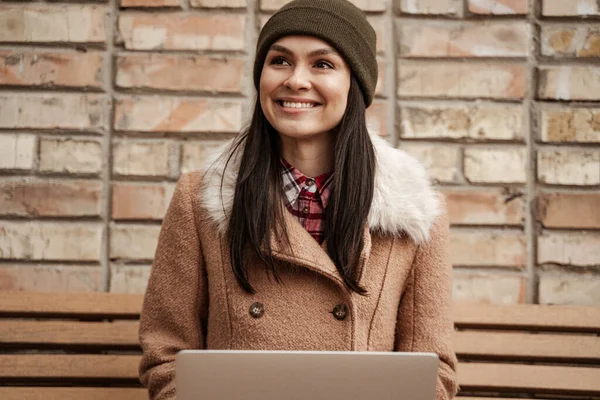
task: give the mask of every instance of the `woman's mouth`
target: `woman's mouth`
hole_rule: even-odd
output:
[[[282,107],[292,109],[308,109],[313,108],[319,105],[318,103],[310,102],[297,102],[278,100],[277,103],[278,104]]]

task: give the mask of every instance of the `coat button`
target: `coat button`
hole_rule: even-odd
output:
[[[342,321],[346,319],[348,312],[348,307],[344,304],[339,304],[337,305],[336,305],[331,313],[333,314],[334,318],[340,321]]]
[[[263,304],[259,302],[255,302],[250,306],[249,311],[250,316],[254,318],[260,318],[264,313],[264,308]]]

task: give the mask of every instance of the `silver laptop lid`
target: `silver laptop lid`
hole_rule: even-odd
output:
[[[438,356],[432,353],[364,352],[322,352],[185,350],[176,355],[176,395],[178,400],[390,400],[434,400],[438,365]]]

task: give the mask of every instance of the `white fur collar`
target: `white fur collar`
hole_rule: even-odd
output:
[[[428,240],[430,227],[440,212],[440,201],[436,193],[431,187],[424,167],[415,159],[403,151],[392,147],[382,138],[372,134],[371,138],[375,149],[376,159],[375,189],[368,221],[369,227],[373,231],[394,235],[407,234],[417,243],[422,243]],[[234,191],[240,161],[233,157],[225,172],[226,157],[220,157],[227,146],[206,159],[205,170],[206,174],[204,178],[201,199],[210,216],[217,224],[221,232],[225,232],[233,203]],[[223,176],[223,184],[221,190],[221,180]]]

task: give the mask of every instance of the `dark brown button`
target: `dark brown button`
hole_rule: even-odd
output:
[[[307,179],[306,182],[306,186],[311,187],[315,184],[315,181],[312,179]]]
[[[260,318],[264,313],[264,308],[263,304],[259,302],[255,302],[250,306],[249,310],[249,314],[254,318]]]
[[[302,211],[304,214],[308,214],[309,213],[309,209],[308,207],[304,207]]]
[[[336,319],[342,321],[346,319],[348,312],[348,307],[344,304],[339,304],[334,307],[334,308],[332,312],[331,312]]]

